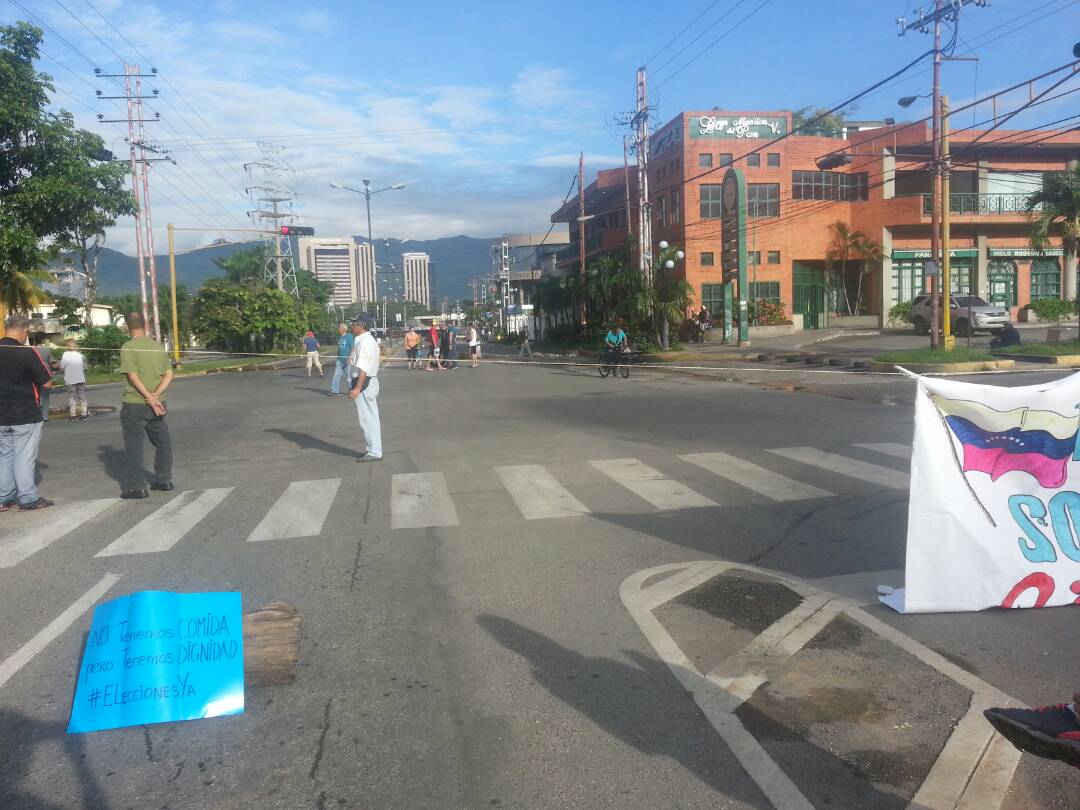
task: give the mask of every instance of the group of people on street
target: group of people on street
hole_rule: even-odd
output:
[[[47,413],[47,393],[54,385],[54,371],[62,373],[69,392],[69,413],[72,420],[88,418],[89,412],[86,394],[85,359],[72,340],[65,341],[66,350],[58,363],[28,345],[29,317],[15,312],[5,319],[5,336],[0,339],[0,511],[44,509],[55,503],[39,494],[37,483],[37,457]],[[154,477],[150,490],[173,491],[171,442],[165,421],[166,409],[163,395],[173,380],[173,370],[163,346],[146,335],[146,325],[142,315],[134,312],[126,317],[130,339],[120,350],[120,369],[126,381],[121,410],[121,423],[127,461],[121,498],[148,498],[143,462],[143,438],[148,437],[155,450]]]
[[[425,331],[423,336],[414,326],[405,333],[404,343],[409,370],[424,368],[428,371],[457,369],[459,330],[455,324],[434,321]],[[479,329],[475,323],[470,323],[465,329],[464,337],[469,351],[470,367],[475,368],[479,365],[481,343]],[[420,356],[422,347],[426,342],[426,366]]]

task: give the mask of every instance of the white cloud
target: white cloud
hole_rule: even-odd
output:
[[[331,17],[326,11],[319,9],[310,9],[290,18],[291,22],[298,27],[313,33],[327,35],[333,32],[333,22]]]
[[[561,153],[548,155],[536,158],[528,164],[537,167],[560,168],[577,167],[579,160],[579,153]],[[597,169],[610,168],[623,165],[623,156],[609,155],[590,153],[585,153],[584,159],[587,173]]]
[[[577,97],[578,91],[573,86],[573,80],[569,72],[561,68],[538,65],[531,65],[522,69],[511,87],[511,92],[514,102],[522,107],[549,108],[563,106]]]

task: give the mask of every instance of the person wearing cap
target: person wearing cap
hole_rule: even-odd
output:
[[[377,401],[379,390],[378,374],[380,363],[379,346],[369,330],[369,323],[362,317],[357,317],[352,322],[354,345],[349,364],[352,376],[349,397],[355,401],[360,426],[364,433],[365,451],[356,461],[361,462],[377,462],[383,457],[380,416]]]
[[[306,352],[306,357],[307,377],[311,377],[313,363],[317,367],[320,377],[324,376],[323,369],[319,355],[320,343],[312,330],[308,330],[302,342]]]
[[[37,459],[42,432],[41,393],[52,384],[52,372],[36,352],[26,345],[30,322],[24,314],[13,313],[5,319],[6,335],[0,339],[0,512],[12,509],[35,510],[52,506],[54,502],[39,495],[36,479]]]

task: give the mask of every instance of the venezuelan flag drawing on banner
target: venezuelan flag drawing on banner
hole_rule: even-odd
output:
[[[987,473],[994,482],[1007,472],[1022,471],[1032,476],[1046,489],[1059,489],[1067,480],[1067,465],[1076,452],[1077,435],[1080,430],[1080,415],[1067,416],[1051,411],[1022,407],[1004,411],[973,401],[947,398],[935,393],[931,398],[963,448],[963,471]]]

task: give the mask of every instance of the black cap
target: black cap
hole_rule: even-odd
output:
[[[362,325],[365,329],[369,329],[369,319],[362,315],[358,315],[352,319],[351,323],[355,325],[356,324]]]

